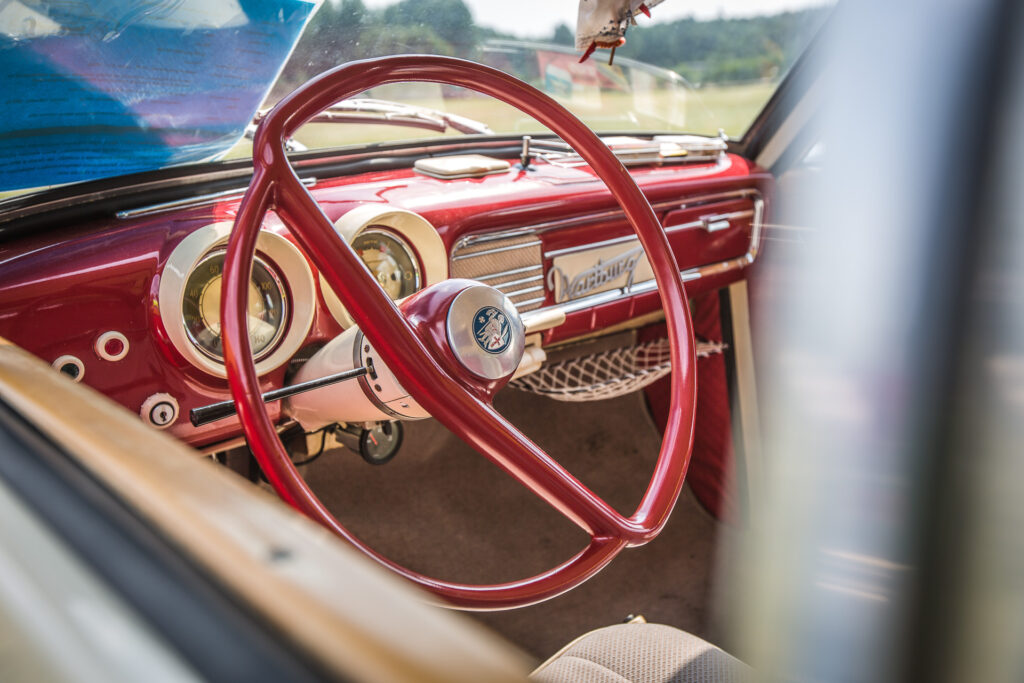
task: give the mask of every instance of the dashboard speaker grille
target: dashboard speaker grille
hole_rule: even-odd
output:
[[[545,297],[545,292],[541,242],[534,234],[511,237],[485,237],[464,239],[457,244],[451,256],[450,273],[452,277],[472,279],[497,288],[509,297],[520,312],[532,310],[542,305]]]

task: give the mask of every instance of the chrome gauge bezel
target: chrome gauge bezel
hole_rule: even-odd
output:
[[[334,224],[335,230],[341,239],[350,245],[359,234],[377,231],[400,242],[410,255],[412,263],[419,268],[417,290],[448,279],[448,255],[442,239],[431,223],[417,213],[383,204],[363,204],[342,215]],[[323,300],[330,313],[343,328],[350,328],[355,322],[321,274],[318,279]]]
[[[414,285],[413,292],[418,291],[422,286],[422,278],[421,267],[417,253],[411,246],[401,235],[390,230],[384,229],[380,227],[372,226],[361,231],[353,237],[351,243],[355,250],[355,241],[364,236],[378,235],[393,240],[402,248],[412,265]]]
[[[232,221],[222,221],[201,227],[187,236],[172,250],[160,272],[158,290],[155,302],[166,339],[181,356],[196,368],[219,378],[227,378],[226,369],[222,361],[207,354],[195,344],[188,333],[182,313],[186,284],[190,275],[205,259],[223,251],[233,226]],[[256,255],[279,280],[283,297],[287,297],[288,305],[278,339],[268,347],[269,353],[258,355],[254,360],[257,374],[262,376],[282,366],[292,358],[305,341],[312,326],[316,308],[316,287],[312,272],[304,255],[286,237],[263,229],[257,238]]]
[[[257,362],[272,354],[289,326],[290,302],[287,288],[274,266],[257,253],[254,257],[254,266],[259,265],[272,279],[281,299],[282,310],[281,323],[276,329],[273,337],[261,352],[252,354]],[[223,363],[223,355],[219,355],[208,349],[204,345],[193,333],[184,318],[184,307],[187,286],[182,298],[182,320],[186,334],[194,346],[207,357],[219,363]],[[226,253],[225,249],[215,249],[204,256],[193,268],[186,280],[186,286],[193,272],[198,270],[211,260],[218,258],[223,259]]]

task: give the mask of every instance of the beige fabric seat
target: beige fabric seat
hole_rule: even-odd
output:
[[[595,630],[573,641],[534,671],[530,678],[540,683],[727,683],[753,680],[752,670],[737,659],[702,639],[666,625],[642,623],[627,623]]]

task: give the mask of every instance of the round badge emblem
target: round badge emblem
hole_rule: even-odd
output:
[[[485,306],[475,313],[473,323],[473,332],[475,341],[480,348],[490,354],[500,354],[508,348],[512,340],[512,335],[510,325],[506,315],[502,310],[493,306]]]

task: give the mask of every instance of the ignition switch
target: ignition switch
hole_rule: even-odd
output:
[[[177,400],[168,393],[158,393],[150,396],[141,406],[140,415],[144,422],[158,429],[164,429],[170,426],[178,417],[179,407]]]

